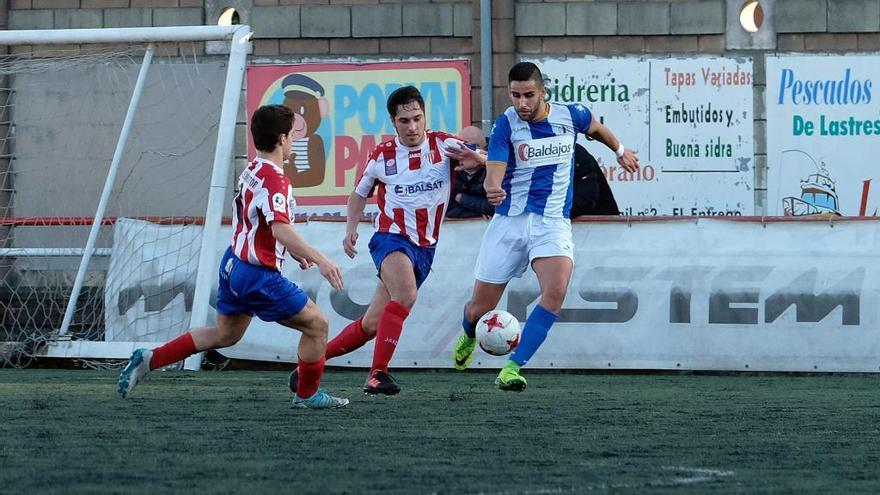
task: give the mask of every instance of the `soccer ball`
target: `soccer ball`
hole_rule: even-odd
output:
[[[477,321],[476,330],[476,337],[480,348],[488,354],[496,356],[503,356],[508,354],[516,348],[520,340],[520,325],[517,319],[510,313],[502,310],[490,310]]]

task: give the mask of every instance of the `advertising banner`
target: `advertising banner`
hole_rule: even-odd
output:
[[[344,215],[346,202],[376,145],[396,135],[386,107],[387,96],[402,85],[413,85],[419,89],[425,101],[428,129],[455,133],[470,123],[470,79],[467,61],[460,60],[429,61],[369,63],[341,63],[253,66],[247,67],[247,112],[249,117],[259,106],[266,104],[284,104],[295,112],[293,151],[293,163],[285,166],[285,173],[292,179],[301,213]],[[255,151],[249,138],[248,157],[253,158]]]
[[[754,215],[753,83],[751,58],[692,57],[688,58],[608,58],[581,57],[577,58],[547,58],[533,60],[544,73],[549,100],[559,103],[583,103],[628,147],[638,151],[642,170],[630,174],[617,165],[614,153],[602,144],[581,137],[578,142],[596,157],[624,215],[745,216]]]
[[[768,164],[767,215],[807,216],[817,215],[877,216],[880,205],[880,158],[880,55],[780,55],[766,57],[767,160]]]
[[[850,371],[877,372],[880,367],[880,265],[872,253],[880,252],[880,230],[876,221],[766,223],[702,218],[696,221],[574,223],[575,271],[559,318],[529,368],[734,370],[749,371]],[[486,221],[450,222],[444,228],[432,270],[405,325],[391,366],[451,368],[453,343],[461,331],[461,312],[473,289],[473,269]],[[106,302],[107,334],[116,340],[167,340],[181,334],[188,319],[163,314],[191,310],[193,277],[185,273],[147,271],[137,268],[146,255],[114,248]],[[312,222],[296,225],[301,234],[344,269],[345,290],[333,290],[314,268],[303,272],[294,261],[286,262],[284,272],[316,302],[330,320],[330,338],[363,314],[377,285],[376,270],[366,249],[372,227],[362,223],[358,254],[353,260],[342,254],[343,222]],[[241,343],[220,352],[233,358],[294,362],[299,333],[255,318]],[[532,272],[510,283],[499,305],[523,322],[541,297],[536,279]],[[150,255],[178,250],[182,239],[191,235],[177,228],[151,225],[153,233],[131,227],[121,234],[155,239],[155,245],[126,242],[117,235],[117,246],[144,246]],[[369,367],[372,357],[372,343],[352,353],[329,361],[328,365]],[[505,360],[479,351],[472,366],[484,368],[500,367]],[[190,266],[179,271],[194,271],[197,255]],[[219,238],[231,236],[228,227]]]

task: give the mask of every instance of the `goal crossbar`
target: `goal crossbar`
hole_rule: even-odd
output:
[[[32,30],[0,31],[0,45],[24,45],[37,44],[44,45],[122,43],[177,42],[233,40],[236,36],[247,41],[251,29],[245,25],[234,26],[183,26],[140,28]]]

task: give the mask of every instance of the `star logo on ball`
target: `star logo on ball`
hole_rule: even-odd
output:
[[[496,328],[503,328],[504,325],[500,322],[497,314],[493,314],[491,318],[483,321],[487,326],[487,331],[490,332]]]

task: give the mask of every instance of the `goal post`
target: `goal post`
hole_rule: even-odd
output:
[[[180,266],[195,263],[197,269],[186,287],[193,285],[187,320],[176,320],[177,331],[208,324],[210,299],[216,280],[218,236],[227,204],[234,157],[235,133],[251,33],[247,25],[226,26],[0,31],[0,45],[40,47],[42,51],[21,57],[15,47],[0,63],[7,104],[1,108],[0,128],[8,129],[0,143],[6,151],[0,157],[0,223],[0,326],[0,365],[16,364],[14,354],[83,358],[124,358],[137,346],[158,341],[107,341],[104,337],[103,304],[102,286],[105,268],[92,269],[94,254],[106,266],[116,222],[123,218],[140,218],[143,223],[188,224],[199,231],[180,255]],[[170,50],[158,63],[158,75],[150,72],[158,45],[228,41],[229,58],[200,55],[200,50]],[[71,324],[81,325],[83,312],[94,315],[86,330],[71,331]],[[85,151],[79,157],[57,151],[64,146]],[[89,95],[80,99],[71,87],[81,85]],[[226,66],[221,92],[216,86],[222,66]],[[70,194],[71,183],[81,184],[82,193]],[[127,95],[127,109],[117,104],[122,93]],[[111,128],[115,144],[103,143]],[[87,75],[88,83],[80,83],[75,74]],[[68,279],[78,258],[73,284]],[[213,156],[207,156],[208,142],[213,142]],[[84,284],[89,285],[90,296],[82,296]],[[198,360],[187,364],[197,370]],[[136,82],[129,86],[136,67]],[[43,103],[47,111],[35,109]],[[171,109],[166,118],[162,109]]]

